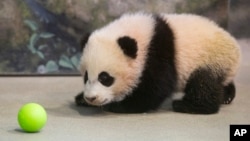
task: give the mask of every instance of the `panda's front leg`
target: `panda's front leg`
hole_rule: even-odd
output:
[[[116,103],[112,103],[105,105],[102,107],[104,111],[106,111],[116,113],[141,113],[146,112],[149,110],[144,108],[139,108],[136,106],[132,104],[127,104],[126,102],[126,104],[123,102],[114,102]]]
[[[128,107],[121,103],[117,102],[113,103],[112,103],[102,106],[102,108],[104,111],[116,113],[131,113],[132,109],[129,109]],[[135,113],[134,111],[133,113]]]
[[[114,102],[103,106],[103,110],[116,113],[143,113],[148,112],[154,110],[158,108],[161,102],[157,101],[159,100],[155,100],[148,98],[144,98],[144,99],[140,96],[136,95],[138,94],[134,94],[127,97],[123,100],[118,102]]]

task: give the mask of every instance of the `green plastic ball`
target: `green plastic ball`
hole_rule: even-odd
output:
[[[40,105],[36,103],[28,103],[21,107],[18,113],[18,122],[20,126],[24,131],[29,132],[37,132],[41,130],[43,128],[47,121],[47,115],[45,109]]]

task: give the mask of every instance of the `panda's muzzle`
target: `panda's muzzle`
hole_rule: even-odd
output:
[[[91,105],[100,106],[104,105],[108,103],[108,99],[104,99],[104,100],[101,99],[96,96],[92,97],[84,97],[85,101],[89,104]]]
[[[86,101],[91,103],[97,99],[97,97],[95,96],[93,97],[84,97]]]

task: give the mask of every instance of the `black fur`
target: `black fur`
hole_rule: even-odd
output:
[[[115,79],[115,78],[109,75],[109,73],[108,73],[104,71],[100,73],[98,77],[98,81],[103,85],[107,87],[109,87],[114,83]]]
[[[83,48],[84,49],[87,42],[88,42],[89,36],[92,34],[88,33],[82,37],[80,41],[81,52],[82,50],[83,52]]]
[[[88,80],[88,72],[86,70],[84,77],[84,83],[86,84]]]
[[[206,67],[207,68],[200,68],[193,72],[188,80],[184,91],[185,95],[182,100],[178,100],[173,102],[173,110],[179,112],[198,114],[212,114],[218,112],[221,103],[223,99],[224,91],[224,87],[222,83],[222,81],[225,79],[221,76],[225,76],[222,74],[214,74],[210,68]]]
[[[224,95],[222,104],[230,104],[233,100],[235,96],[236,91],[235,86],[233,82],[230,83],[226,86],[224,88]]]
[[[174,40],[174,36],[172,31],[166,22],[159,16],[155,16],[155,28],[154,34],[150,43],[145,66],[139,85],[133,90],[134,91],[121,102],[114,103],[104,106],[104,109],[114,112],[123,113],[136,113],[145,112],[157,109],[162,103],[165,99],[171,95],[175,88],[177,76],[175,65],[175,57]]]
[[[134,59],[136,58],[137,54],[137,50],[138,50],[137,46],[137,42],[133,39],[127,36],[123,36],[125,37],[120,37],[117,41],[122,50],[123,50],[124,54]]]

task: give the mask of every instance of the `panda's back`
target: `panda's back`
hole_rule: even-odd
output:
[[[205,67],[209,67],[215,71],[223,71],[225,76],[225,80],[223,83],[227,84],[227,83],[231,82],[237,71],[239,66],[240,58],[240,53],[239,48],[234,38],[228,33],[218,26],[213,22],[205,18],[199,16],[188,14],[178,14],[180,15],[172,14],[165,14],[163,16],[166,21],[172,30],[173,30],[176,55],[176,68],[178,76],[177,77],[178,81],[177,88],[181,91],[185,86],[186,82],[191,74],[191,73],[200,68]]]

